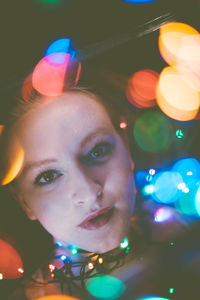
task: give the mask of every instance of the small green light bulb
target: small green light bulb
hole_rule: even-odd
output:
[[[122,243],[120,243],[120,247],[122,248],[126,248],[128,246],[129,242],[128,243],[128,238],[125,237]]]
[[[74,247],[71,249],[71,253],[74,255],[78,253],[78,249]]]
[[[177,129],[179,130],[176,130],[176,136],[179,140],[180,139],[184,137],[183,131],[181,129]]]

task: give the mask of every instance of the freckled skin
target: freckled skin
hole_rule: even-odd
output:
[[[73,244],[82,249],[95,252],[106,252],[118,246],[126,234],[134,208],[135,194],[135,188],[133,176],[133,163],[129,151],[124,142],[113,126],[105,109],[101,103],[93,99],[91,95],[69,92],[50,102],[46,101],[42,104],[35,104],[34,108],[25,114],[16,124],[14,130],[25,153],[23,168],[30,161],[37,161],[54,158],[55,162],[50,162],[41,167],[35,167],[24,173],[23,169],[17,179],[16,191],[19,201],[30,219],[37,219],[52,236],[67,245]],[[77,226],[92,213],[106,207],[114,207],[113,215],[105,225],[95,230],[88,230]],[[112,145],[112,150],[105,153],[101,156],[90,161],[84,159],[97,144],[103,141]],[[53,169],[57,172],[53,181],[47,184],[37,185],[35,180],[41,172]],[[98,135],[94,136],[82,145],[83,141],[92,133],[98,131]],[[47,178],[43,176],[39,179],[43,184]]]

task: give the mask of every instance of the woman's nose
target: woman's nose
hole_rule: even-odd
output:
[[[93,178],[84,173],[82,170],[76,170],[73,175],[70,179],[70,196],[74,204],[78,206],[85,204],[89,204],[91,206],[95,206],[95,203],[102,199],[103,193],[101,184],[99,183]],[[69,192],[68,195],[69,197]]]

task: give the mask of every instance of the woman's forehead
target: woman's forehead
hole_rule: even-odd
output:
[[[34,105],[32,109],[26,112],[24,116],[17,122],[15,129],[19,135],[29,134],[33,135],[38,134],[42,131],[45,133],[50,132],[61,131],[65,130],[74,131],[78,134],[81,134],[82,131],[92,127],[98,127],[103,125],[105,127],[112,127],[112,124],[107,112],[103,105],[96,99],[89,95],[82,93],[66,93],[60,97],[52,100],[45,99],[43,104],[42,102],[33,104]]]

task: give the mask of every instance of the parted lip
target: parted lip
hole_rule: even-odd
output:
[[[90,221],[96,217],[104,214],[110,211],[113,207],[109,207],[111,206],[107,207],[106,207],[95,212],[90,214],[90,215],[83,220],[83,222],[82,222],[77,226],[79,227],[83,227]]]

